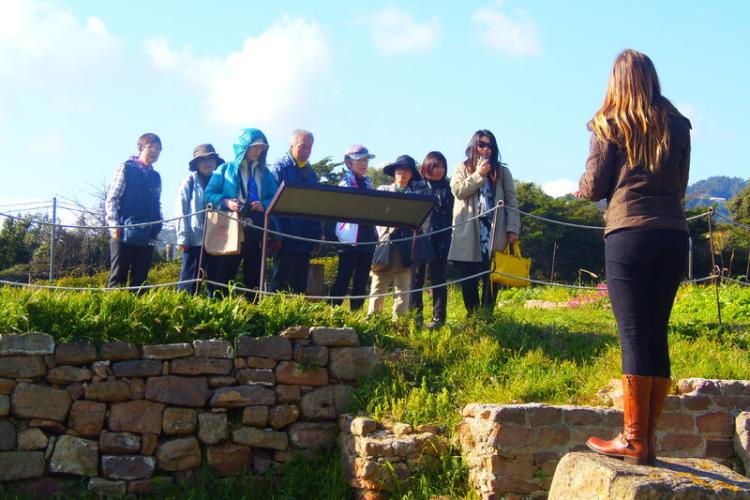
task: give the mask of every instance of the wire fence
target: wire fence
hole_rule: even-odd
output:
[[[38,289],[65,291],[90,291],[105,292],[115,290],[125,290],[140,291],[152,289],[204,283],[213,287],[263,295],[277,295],[286,293],[245,288],[240,286],[222,283],[203,278],[127,287],[81,287],[24,283],[0,279],[0,285]],[[601,291],[601,287],[569,284],[535,279],[525,276],[516,276],[491,269],[476,274],[403,292],[396,291],[378,294],[333,296],[329,295],[305,295],[309,299],[322,300],[365,299],[428,291],[438,288],[459,284],[465,281],[480,278],[492,273],[526,282],[531,285],[579,290],[594,290]],[[49,209],[52,205],[38,205],[44,201],[30,203],[30,208],[1,209],[0,217],[29,222],[34,224],[64,229],[74,229],[100,231],[130,227],[139,227],[157,224],[168,225],[183,219],[201,215],[212,209],[208,208],[184,215],[155,221],[120,225],[61,224],[54,221],[32,219],[14,214],[36,209]],[[392,243],[428,237],[448,231],[490,215],[497,210],[505,209],[517,212],[521,215],[547,223],[580,229],[604,231],[604,227],[554,219],[537,215],[514,207],[506,206],[501,201],[496,206],[456,224],[436,230],[417,234],[413,236],[389,240]],[[275,237],[286,238],[318,244],[337,246],[352,246],[352,243],[304,237],[285,233],[253,224],[250,220],[242,218],[242,224]],[[714,272],[702,278],[684,280],[681,284],[696,284],[710,282],[731,282],[746,286],[750,283]],[[710,209],[705,212],[689,217],[688,220],[694,220],[704,217],[718,216],[730,224],[749,230],[750,226],[743,224]],[[57,207],[74,212],[104,217],[102,211],[98,210],[73,207],[66,202]],[[378,245],[379,241],[358,242],[357,245]]]

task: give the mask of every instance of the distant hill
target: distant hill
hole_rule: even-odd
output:
[[[723,213],[729,214],[725,207],[726,202],[743,189],[747,181],[741,178],[736,177],[718,176],[713,176],[706,179],[698,181],[688,186],[686,197],[686,208],[708,207],[716,205],[718,210]]]

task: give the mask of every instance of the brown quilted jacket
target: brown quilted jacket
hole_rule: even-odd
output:
[[[688,181],[690,157],[690,122],[675,110],[669,116],[670,138],[669,149],[659,168],[652,174],[643,164],[632,168],[626,168],[627,158],[625,150],[612,143],[602,141],[592,133],[586,170],[579,182],[580,195],[592,201],[597,201],[606,198],[608,202],[605,218],[606,223],[605,236],[615,230],[626,228],[651,228],[681,230],[687,232],[688,228],[683,209],[683,201]]]

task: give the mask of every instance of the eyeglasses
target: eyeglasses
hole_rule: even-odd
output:
[[[477,144],[477,149],[484,149],[491,148],[491,143],[489,142],[483,141],[479,141]]]

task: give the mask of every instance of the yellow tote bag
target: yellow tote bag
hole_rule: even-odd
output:
[[[512,243],[508,243],[503,251],[495,251],[493,256],[491,280],[495,283],[501,284],[512,287],[526,287],[530,286],[530,281],[529,283],[531,259],[522,257],[519,241],[516,241]],[[510,251],[512,245],[512,254]]]

